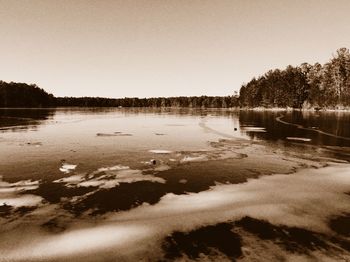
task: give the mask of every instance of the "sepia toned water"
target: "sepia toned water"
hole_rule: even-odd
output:
[[[238,111],[213,109],[69,108],[53,109],[0,109],[0,261],[189,261],[193,260],[240,261],[350,261],[350,140],[350,114],[345,112]]]

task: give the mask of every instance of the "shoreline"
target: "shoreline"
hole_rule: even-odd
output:
[[[0,107],[0,110],[21,110],[25,109],[32,110],[36,110],[59,109],[94,109],[99,108],[112,109],[130,109],[134,108],[141,109],[189,109],[200,110],[198,109],[207,110],[218,110],[241,111],[266,111],[277,112],[284,111],[291,112],[295,111],[306,112],[331,112],[350,113],[350,108],[341,109],[325,108],[320,109],[310,108],[291,108],[273,107],[269,108],[263,107],[256,107],[252,108],[250,107],[229,107],[225,108],[205,107],[121,107],[99,106],[58,106],[56,107]]]
[[[286,111],[290,112],[294,111],[309,112],[350,112],[350,108],[341,109],[327,108],[318,109],[312,108],[289,108],[273,107],[269,108],[263,107],[256,107],[252,108],[246,107],[240,107],[239,110],[252,111],[270,111],[274,112],[274,111],[278,112],[279,111]]]

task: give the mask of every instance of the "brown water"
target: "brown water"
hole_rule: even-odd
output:
[[[0,176],[0,261],[65,261],[166,260],[282,260],[338,260],[350,258],[349,224],[350,188],[350,113],[273,112],[185,109],[136,109],[97,108],[79,109],[67,108],[63,109],[0,109]]]

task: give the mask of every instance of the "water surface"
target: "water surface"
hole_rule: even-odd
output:
[[[348,164],[350,157],[350,114],[331,112],[269,112],[192,109],[61,108],[57,109],[0,109],[0,235],[0,261],[61,261],[72,259],[78,261],[133,260],[193,260],[197,259],[242,260],[315,260],[349,258],[349,243],[350,171]]]

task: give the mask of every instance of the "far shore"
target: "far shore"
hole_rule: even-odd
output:
[[[269,108],[265,107],[256,107],[252,108],[246,107],[240,107],[239,110],[243,110],[262,111],[299,111],[318,112],[350,112],[350,108],[343,108],[339,109],[333,108],[293,108],[287,107],[289,108],[273,107]]]
[[[71,106],[63,107],[59,106],[57,107],[0,107],[0,110],[10,109],[13,110],[21,110],[25,109],[32,110],[40,110],[40,109],[44,110],[49,109],[66,109],[73,108],[71,109],[98,108],[106,108],[113,109],[111,108],[120,109],[136,108],[141,109],[196,109],[215,110],[219,110],[242,111],[269,111],[273,112],[286,111],[290,112],[294,111],[311,112],[337,112],[342,113],[342,112],[346,113],[350,112],[350,108],[334,109],[336,108],[294,108],[286,107],[288,108],[280,107],[230,107],[226,108],[202,107],[112,107],[94,106],[88,107],[90,106]]]
[[[267,111],[274,112],[285,111],[290,112],[294,111],[309,112],[331,112],[348,113],[350,112],[350,108],[339,109],[329,108],[323,108],[319,109],[311,108],[293,108],[287,107],[289,108],[281,107],[115,107],[93,106],[59,106],[55,107],[0,107],[0,110],[9,109],[21,110],[22,109],[36,110],[41,109],[61,109],[78,108],[82,109],[87,108],[105,108],[126,109],[130,108],[149,109],[195,109],[218,110],[242,111]]]
[[[267,111],[274,112],[285,111],[290,112],[294,111],[309,112],[331,112],[348,113],[350,112],[350,108],[335,109],[333,108],[294,108],[286,107],[288,108],[280,107],[233,107],[225,108],[203,107],[112,107],[94,106],[88,107],[90,106],[70,106],[66,107],[62,106],[56,107],[0,107],[0,110],[10,109],[13,110],[21,110],[25,109],[32,110],[38,110],[43,109],[41,110],[52,109],[74,109],[95,108],[95,109],[99,108],[112,109],[112,108],[119,109],[137,108],[138,109],[196,109],[215,110],[219,110],[242,111]]]

